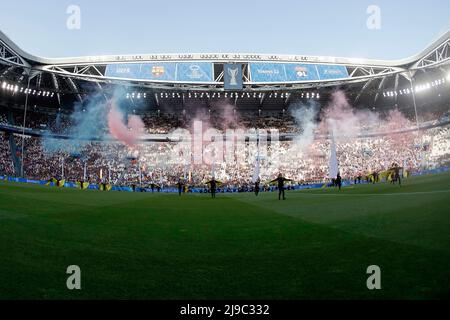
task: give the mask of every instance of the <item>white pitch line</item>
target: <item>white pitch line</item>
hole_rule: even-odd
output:
[[[418,192],[410,192],[390,193],[378,193],[358,194],[341,194],[343,193],[337,194],[328,194],[308,193],[304,193],[298,192],[297,194],[307,195],[320,196],[387,196],[408,195],[413,195],[428,194],[445,193],[450,192],[450,190],[437,190],[439,191]]]

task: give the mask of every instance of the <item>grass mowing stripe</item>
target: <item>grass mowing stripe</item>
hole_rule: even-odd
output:
[[[83,192],[30,186],[22,190],[34,194],[29,202],[14,195],[22,192],[20,188],[3,184],[0,208],[7,211],[19,208],[24,212],[37,212],[24,219],[4,219],[0,225],[0,299],[30,298],[69,299],[103,298],[120,299],[129,298],[180,299],[243,299],[248,298],[303,299],[314,298],[330,299],[449,298],[450,294],[446,282],[450,276],[450,249],[442,232],[449,220],[444,210],[448,207],[445,193],[425,194],[391,205],[358,211],[368,200],[376,203],[375,198],[349,197],[304,197],[299,193],[288,193],[288,200],[279,202],[275,193],[263,193],[257,198],[250,194],[222,195],[213,200],[207,195],[184,195]],[[405,191],[416,192],[448,189],[448,175],[412,179]],[[70,264],[79,264],[82,270],[82,291],[68,291],[65,286],[65,269]],[[365,285],[367,265],[376,264],[381,267],[383,291],[368,291]],[[373,192],[373,187],[390,194],[391,186],[360,187],[351,192]],[[413,236],[424,238],[422,247],[410,242]],[[395,232],[405,235],[407,241],[396,242]],[[67,210],[58,212],[54,207],[68,202]],[[373,238],[369,232],[371,224],[378,236]],[[436,242],[441,242],[440,251],[434,250]]]

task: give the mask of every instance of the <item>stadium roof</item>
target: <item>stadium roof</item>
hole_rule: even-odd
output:
[[[67,58],[48,58],[38,57],[24,51],[0,31],[0,83],[25,93],[30,91],[36,95],[42,91],[47,97],[50,92],[58,107],[71,105],[75,101],[82,102],[84,98],[95,92],[107,94],[119,86],[125,88],[133,100],[137,96],[152,99],[147,104],[159,107],[165,98],[167,104],[176,105],[178,101],[183,109],[187,98],[213,100],[211,99],[227,97],[224,84],[226,75],[225,66],[231,63],[242,67],[242,86],[229,95],[238,107],[238,99],[247,98],[254,99],[244,103],[250,108],[261,108],[268,107],[279,108],[298,98],[306,99],[326,96],[326,92],[338,87],[347,91],[352,103],[376,106],[384,95],[393,99],[392,104],[401,103],[401,95],[414,85],[435,85],[448,78],[450,55],[450,31],[446,32],[421,52],[411,57],[394,61],[368,59],[293,55],[217,53],[209,54],[162,54],[95,56]]]
[[[74,64],[105,63],[128,62],[155,61],[199,60],[215,61],[220,62],[233,61],[237,62],[260,61],[301,62],[326,63],[339,64],[362,65],[368,65],[390,67],[408,67],[414,65],[418,67],[417,62],[427,58],[427,56],[446,42],[450,41],[450,30],[434,41],[421,52],[413,56],[399,60],[381,60],[358,58],[330,57],[320,56],[287,55],[271,54],[248,54],[226,53],[218,53],[208,54],[204,53],[196,54],[175,54],[115,55],[86,56],[82,57],[48,58],[36,56],[24,51],[19,47],[2,32],[0,30],[0,41],[15,52],[20,57],[34,65],[51,65]]]

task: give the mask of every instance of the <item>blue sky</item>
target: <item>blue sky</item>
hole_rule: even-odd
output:
[[[344,0],[334,1],[316,0],[312,1],[288,0],[230,0],[226,1],[202,0],[193,1],[95,0],[42,0],[38,1],[22,0],[2,3],[0,13],[0,29],[25,50],[33,54],[46,57],[54,57],[111,54],[226,52],[238,52],[319,55],[389,59],[405,58],[419,52],[440,35],[450,28],[450,0],[409,1],[403,0]],[[381,30],[369,30],[365,24],[369,16],[366,12],[368,5],[377,5],[381,11]],[[68,5],[78,5],[81,10],[81,29],[70,30],[65,26],[69,16],[66,12]]]

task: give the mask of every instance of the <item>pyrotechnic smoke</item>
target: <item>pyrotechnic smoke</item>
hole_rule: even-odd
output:
[[[98,94],[90,97],[83,103],[76,103],[74,107],[74,112],[70,115],[68,120],[71,126],[65,129],[62,133],[72,137],[68,140],[62,140],[53,138],[53,133],[48,132],[43,136],[42,145],[45,153],[52,154],[59,152],[63,152],[71,154],[74,153],[80,154],[90,142],[89,140],[95,138],[100,138],[105,135],[106,117],[106,106],[103,95]]]
[[[224,101],[219,101],[212,104],[212,108],[214,112],[221,120],[221,122],[217,124],[218,129],[225,131],[226,129],[235,128],[238,126],[238,115],[235,109],[235,105],[230,104],[228,100],[222,100]]]
[[[320,120],[316,119],[319,106],[312,104],[307,105],[303,104],[292,104],[290,107],[291,114],[294,118],[300,132],[294,139],[292,147],[288,152],[292,158],[292,154],[306,160],[314,156],[313,149],[309,148],[313,143],[316,138],[325,137],[329,138],[334,137],[331,145],[330,172],[330,176],[335,176],[337,169],[337,160],[333,154],[338,148],[339,143],[344,143],[350,141],[354,141],[354,139],[367,133],[382,133],[390,139],[391,143],[391,147],[398,148],[404,146],[414,140],[413,133],[394,134],[393,132],[412,127],[412,123],[399,111],[395,109],[389,112],[386,117],[381,117],[380,114],[369,110],[359,110],[351,106],[343,91],[336,91],[331,96],[330,102],[324,107],[320,113]],[[271,161],[276,165],[280,166],[280,162],[284,162],[289,160],[289,156],[285,159],[275,154]],[[345,155],[338,154],[337,158]]]
[[[140,136],[145,130],[145,126],[143,122],[139,116],[134,115],[128,116],[128,127],[124,122],[124,115],[118,108],[114,100],[110,105],[110,109],[108,115],[108,126],[110,133],[113,137],[129,147],[135,147],[138,141]]]
[[[296,103],[292,104],[289,108],[290,112],[294,119],[295,123],[300,131],[300,133],[295,136],[293,145],[298,151],[305,152],[308,148],[313,142],[315,137],[315,131],[318,124],[316,118],[318,114],[319,107],[317,103],[313,102],[307,104],[300,104]]]
[[[359,136],[360,128],[361,121],[364,117],[364,115],[359,115],[352,107],[349,103],[345,95],[342,91],[336,91],[331,95],[331,100],[327,106],[323,111],[321,117],[321,129],[327,134],[333,134],[336,140]]]
[[[293,118],[299,132],[294,137],[293,142],[289,149],[284,153],[282,148],[272,148],[263,167],[264,174],[271,176],[277,174],[283,170],[283,165],[290,162],[290,158],[295,154],[295,157],[304,158],[309,154],[310,149],[315,137],[315,132],[318,124],[316,119],[319,111],[319,105],[315,102],[311,102],[306,104],[302,103],[291,103],[288,109],[289,112]],[[270,144],[273,145],[273,140]]]
[[[386,118],[382,119],[379,113],[374,112],[367,110],[355,110],[349,103],[343,92],[337,91],[332,95],[332,99],[322,113],[320,127],[322,133],[334,134],[337,139],[354,138],[367,132],[374,133],[384,133],[393,139],[398,139],[399,135],[394,135],[390,133],[412,127],[412,123],[398,109],[390,110]]]
[[[413,127],[413,123],[404,116],[398,109],[393,109],[395,110],[390,110],[387,116],[386,121],[386,125],[383,131],[388,132],[388,136],[392,143],[394,147],[399,147],[404,146],[414,140],[414,136],[421,133],[416,133],[410,132],[398,134],[394,133],[396,132]]]
[[[82,154],[85,148],[93,138],[101,140],[113,137],[120,141],[128,146],[134,146],[144,129],[144,125],[139,116],[133,115],[129,117],[128,122],[129,129],[123,122],[124,114],[119,107],[123,94],[123,90],[117,90],[110,100],[106,100],[104,94],[96,94],[89,97],[82,103],[76,103],[74,107],[74,112],[70,115],[68,120],[71,126],[64,130],[62,133],[71,137],[71,139],[65,140],[56,139],[53,137],[54,133],[48,132],[43,136],[42,145],[45,153],[51,155],[60,152],[71,154]],[[57,118],[58,123],[61,120]]]

